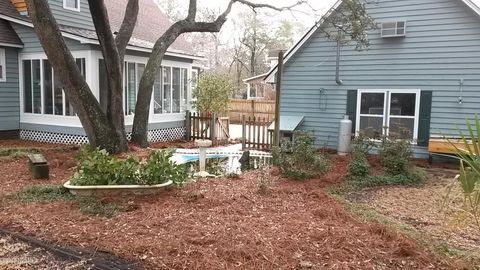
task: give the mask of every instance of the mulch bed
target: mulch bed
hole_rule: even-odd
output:
[[[341,182],[345,174],[348,158],[334,157],[333,167],[325,177],[304,182],[296,182],[283,179],[273,170],[270,191],[266,194],[258,193],[259,176],[257,172],[249,172],[236,179],[214,179],[189,183],[185,187],[172,190],[154,197],[136,197],[115,199],[117,203],[133,206],[131,212],[121,212],[110,218],[83,215],[73,202],[35,203],[21,203],[6,196],[28,185],[65,182],[74,172],[76,149],[65,150],[46,150],[45,154],[51,165],[51,179],[47,181],[32,180],[24,159],[4,159],[0,164],[0,226],[50,241],[100,251],[109,252],[132,261],[140,260],[148,269],[458,269],[459,266],[427,250],[411,239],[379,224],[362,222],[351,215],[344,205],[327,195],[324,188],[332,184]]]
[[[429,178],[424,184],[413,186],[403,186],[379,187],[366,189],[349,194],[347,197],[352,201],[368,207],[389,217],[399,222],[410,225],[422,234],[427,235],[433,239],[443,242],[454,248],[472,252],[472,259],[475,259],[476,264],[480,264],[480,231],[473,220],[466,215],[462,216],[457,215],[461,212],[463,201],[463,194],[458,183],[453,180],[458,171],[441,168],[445,165],[441,165],[436,167],[427,168]]]

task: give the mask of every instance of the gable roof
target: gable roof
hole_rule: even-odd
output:
[[[127,49],[148,52],[152,49],[157,38],[161,36],[172,24],[168,17],[164,15],[160,8],[155,4],[154,0],[141,0],[139,3],[139,12],[135,29],[129,42]],[[123,20],[125,10],[128,0],[105,0],[105,4],[107,8],[112,31],[114,32],[118,31]],[[73,39],[85,44],[99,44],[97,38],[96,32],[88,29],[59,25],[61,31],[63,36],[68,38]],[[9,21],[21,24],[26,26],[33,27],[29,17],[20,15],[13,5],[10,0],[0,0],[0,18]],[[191,46],[182,35],[168,48],[166,55],[182,57],[203,60],[203,58],[196,55]]]
[[[8,21],[2,20],[0,18],[0,46],[13,47],[19,47],[19,48],[23,47],[23,44],[13,29]]]
[[[284,55],[284,63],[288,62],[293,55],[304,45],[306,41],[310,39],[310,38],[329,16],[339,7],[343,0],[338,0],[322,17],[319,21],[306,32]],[[478,15],[480,16],[480,9],[479,5],[472,0],[460,0],[470,8]],[[276,65],[268,71],[265,77],[265,81],[270,82],[276,82],[274,77],[276,73],[278,65]],[[480,0],[474,0],[476,1],[480,1]]]

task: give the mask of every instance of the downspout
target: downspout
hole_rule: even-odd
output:
[[[341,44],[340,37],[340,29],[338,35],[337,40],[337,44],[336,61],[336,73],[335,80],[338,86],[343,84],[343,82],[340,78],[340,48]],[[340,25],[339,27],[341,27]]]

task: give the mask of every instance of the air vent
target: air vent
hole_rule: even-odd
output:
[[[26,15],[27,13],[27,8],[26,1],[24,0],[11,0],[11,2],[17,10],[21,15]]]
[[[397,37],[402,37],[406,36],[406,21],[398,21],[396,22],[385,22],[381,24],[381,34],[382,38]]]

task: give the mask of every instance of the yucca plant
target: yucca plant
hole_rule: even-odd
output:
[[[455,150],[455,152],[460,160],[460,176],[458,177],[465,199],[465,206],[467,207],[467,211],[472,215],[479,229],[480,229],[480,122],[477,113],[474,118],[474,123],[472,124],[470,120],[466,119],[466,124],[468,132],[468,137],[461,131],[459,131],[461,139],[461,146],[459,146],[449,139],[447,139]]]

